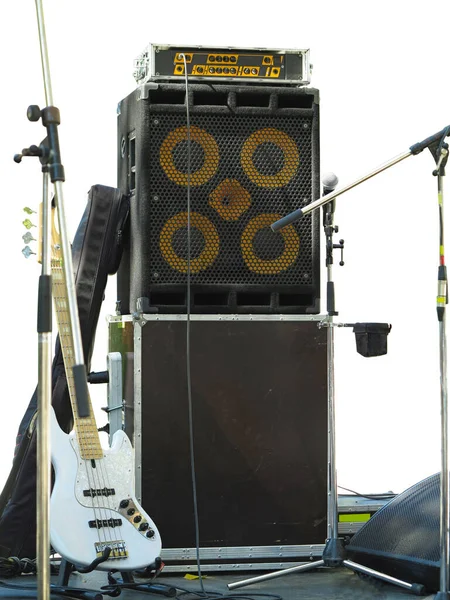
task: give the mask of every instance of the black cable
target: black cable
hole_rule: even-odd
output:
[[[186,365],[189,420],[190,453],[191,461],[191,476],[193,499],[195,531],[196,554],[198,573],[202,593],[205,594],[201,572],[200,561],[200,542],[198,508],[195,465],[194,446],[193,415],[190,344],[191,338],[191,231],[191,200],[190,195],[191,187],[190,183],[191,171],[191,144],[190,127],[189,98],[188,77],[186,56],[181,53],[184,62],[185,76],[186,102],[187,144],[187,306],[186,329]]]
[[[203,588],[201,592],[180,587],[177,585],[172,585],[159,581],[158,582],[159,587],[166,587],[167,590],[176,589],[179,593],[174,597],[179,600],[187,600],[186,597],[191,596],[203,598],[207,598],[207,600],[255,600],[255,598],[265,598],[273,600],[282,600],[281,596],[277,594],[263,593],[253,593],[250,595],[247,593],[225,594],[216,590],[211,590],[205,591]],[[145,591],[146,582],[139,583],[137,582],[131,583],[121,583],[117,582],[113,583],[113,578],[109,578],[110,584],[100,589],[106,593],[117,592],[117,590],[130,589]],[[163,593],[162,595],[167,595]]]
[[[24,574],[37,574],[37,569],[36,560],[32,560],[27,558],[20,559],[17,557],[12,556],[7,558],[0,558],[0,577],[15,577]]]
[[[57,584],[50,584],[50,588],[49,590],[51,595],[65,596],[74,600],[78,599],[89,600],[103,600],[103,593],[112,597],[117,597],[120,593],[120,591],[114,590],[102,590],[101,592],[87,588],[83,588],[55,585]],[[0,586],[14,591],[21,592],[21,596],[28,594],[30,594],[29,598],[37,598],[36,591],[36,585],[20,585],[11,584],[0,581]]]
[[[189,418],[190,454],[191,462],[191,476],[193,499],[195,531],[196,559],[201,592],[183,589],[171,585],[182,592],[177,598],[186,595],[200,596],[209,600],[226,600],[243,599],[253,600],[254,596],[269,598],[276,600],[283,600],[280,595],[255,593],[251,596],[239,594],[225,595],[219,592],[205,590],[201,571],[200,558],[200,541],[197,494],[194,445],[193,411],[191,369],[191,355],[190,351],[191,341],[191,193],[190,179],[191,175],[191,146],[188,78],[186,58],[184,54],[180,54],[184,60],[185,78],[186,103],[187,145],[187,297],[186,340],[186,363]],[[132,589],[132,585],[128,585],[126,589]],[[138,586],[143,584],[134,584]]]
[[[230,600],[241,599],[254,600],[255,597],[270,598],[276,600],[282,600],[281,596],[277,594],[263,593],[252,593],[251,595],[242,593],[230,594],[223,594],[213,590],[209,590],[207,598],[209,600]],[[180,599],[182,598],[185,600],[185,595],[193,595],[200,596],[200,594],[193,591],[183,589],[176,586],[178,590],[183,592],[176,597]]]
[[[254,593],[251,595],[245,594],[247,595],[241,594],[231,594],[223,595],[217,592],[214,593],[217,595],[208,595],[212,592],[208,592],[207,599],[210,600],[234,600],[238,599],[247,600],[254,600],[255,597],[264,597],[273,599],[278,600],[282,600],[281,596],[274,594],[268,594]],[[180,595],[176,598],[184,598],[184,595]],[[188,594],[193,592],[185,592]]]
[[[349,492],[356,495],[356,496],[369,499],[379,500],[386,499],[391,499],[398,495],[392,492],[388,492],[383,494],[374,494],[372,495],[359,493],[353,490],[351,490],[342,486],[337,486],[341,489]]]

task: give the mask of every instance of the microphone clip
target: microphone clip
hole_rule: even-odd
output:
[[[344,266],[343,252],[344,250],[344,240],[342,239],[340,239],[338,244],[333,244],[333,249],[340,249],[341,251],[341,260],[339,261],[339,265],[342,266]]]

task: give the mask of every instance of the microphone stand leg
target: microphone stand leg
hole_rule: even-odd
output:
[[[313,562],[286,568],[281,570],[250,578],[248,579],[226,585],[230,591],[231,590],[257,583],[269,580],[289,574],[309,571],[326,565],[324,560],[320,560]]]

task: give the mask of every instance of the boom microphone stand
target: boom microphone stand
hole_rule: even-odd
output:
[[[337,314],[334,305],[334,284],[332,280],[332,251],[334,247],[343,248],[343,242],[335,246],[332,242],[332,237],[336,229],[333,225],[334,199],[345,192],[412,155],[422,152],[425,148],[429,148],[436,160],[437,168],[432,174],[438,176],[438,188],[440,219],[440,256],[437,308],[440,327],[441,373],[442,464],[441,483],[441,590],[436,597],[437,600],[450,600],[449,585],[449,555],[450,551],[448,475],[448,451],[446,361],[445,308],[447,301],[447,283],[443,241],[443,202],[442,179],[448,154],[448,145],[444,140],[450,133],[450,125],[443,130],[412,146],[409,151],[395,158],[353,183],[336,191],[331,191],[338,181],[324,181],[324,195],[304,208],[296,210],[271,225],[272,231],[277,231],[319,207],[324,205],[324,225],[327,242],[327,314],[326,325],[328,329],[328,454],[328,536],[321,560],[262,575],[227,585],[231,590],[292,573],[312,570],[323,566],[336,568],[343,566],[355,571],[401,587],[418,595],[424,594],[424,586],[420,584],[411,584],[346,559],[346,551],[342,539],[338,537],[337,485],[335,451],[335,410],[334,387],[334,353],[333,316]]]
[[[64,168],[61,161],[57,126],[61,123],[59,111],[53,104],[52,91],[43,12],[42,0],[35,0],[46,103],[46,108],[41,110],[38,106],[29,106],[27,113],[29,121],[37,121],[41,119],[48,135],[39,147],[33,145],[25,149],[13,159],[17,162],[21,162],[23,156],[39,157],[43,167],[43,172],[42,273],[39,280],[38,307],[38,409],[37,454],[37,543],[38,579],[38,599],[47,600],[50,596],[50,570],[49,566],[50,544],[49,526],[50,488],[50,412],[52,391],[51,376],[51,357],[52,303],[50,257],[50,248],[51,214],[48,197],[48,176],[54,185],[54,192],[57,208],[63,260],[63,268],[67,290],[68,304],[74,351],[74,361],[73,374],[78,413],[81,418],[89,416],[89,407],[86,370],[84,360],[75,287],[70,243],[68,239],[63,197]]]
[[[448,441],[448,412],[447,389],[447,366],[446,317],[446,305],[448,301],[448,285],[444,253],[443,189],[443,178],[448,157],[448,146],[442,138],[439,144],[430,149],[436,161],[437,168],[433,173],[438,179],[438,195],[440,230],[438,281],[437,312],[439,325],[440,369],[441,393],[441,471],[440,494],[440,590],[435,598],[439,600],[448,600],[450,596],[449,590],[450,586],[449,579],[449,548],[450,540],[449,527],[450,523]]]

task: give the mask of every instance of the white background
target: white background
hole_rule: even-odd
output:
[[[321,172],[335,171],[342,185],[350,183],[450,123],[448,26],[450,11],[449,1],[410,2],[290,1],[271,3],[230,0],[226,3],[143,0],[45,0],[44,7],[55,105],[61,110],[60,143],[67,178],[63,188],[71,240],[84,210],[88,190],[95,184],[116,186],[116,110],[118,102],[134,89],[133,61],[149,42],[159,43],[280,48],[310,48],[314,66],[312,83],[321,93]],[[336,387],[338,484],[365,493],[399,491],[440,470],[440,400],[438,324],[436,314],[438,251],[437,180],[431,175],[435,164],[429,151],[403,162],[338,199],[335,220],[346,243],[344,268],[335,267],[336,303],[340,322],[375,321],[392,323],[387,356],[369,359],[357,355],[352,329],[336,329]],[[37,159],[26,159],[18,166],[11,158],[24,147],[40,143],[46,133],[41,124],[27,122],[26,109],[29,104],[45,105],[35,9],[33,0],[16,0],[3,9],[0,24],[1,85],[0,156],[2,231],[0,238],[1,288],[0,294],[2,403],[0,425],[0,486],[5,481],[11,464],[17,428],[37,382],[36,300],[40,265],[22,257],[24,205],[36,209],[41,199],[41,173]],[[110,278],[98,330],[92,370],[105,369],[107,329],[105,317],[114,311],[116,282]],[[106,403],[106,387],[92,391],[96,412]]]

